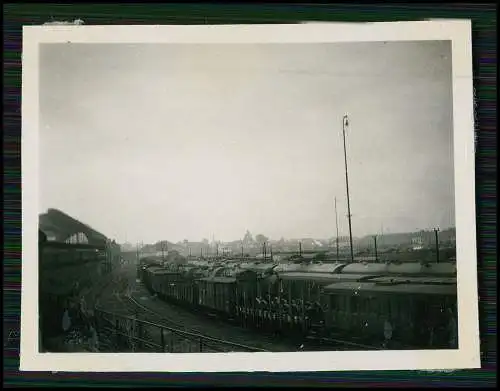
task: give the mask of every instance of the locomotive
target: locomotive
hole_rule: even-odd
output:
[[[261,262],[219,263],[198,261],[194,263],[153,265],[144,264],[141,269],[141,279],[146,287],[161,298],[195,311],[217,316],[244,326],[293,337],[298,339],[311,338],[333,339],[342,338],[377,348],[408,349],[432,349],[457,348],[457,328],[456,265],[452,263],[324,263],[295,263],[281,264]]]

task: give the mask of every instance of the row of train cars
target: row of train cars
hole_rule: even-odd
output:
[[[162,262],[156,259],[143,258],[138,268],[139,278],[149,291],[163,300],[249,327],[260,329],[286,337],[301,338],[350,341],[352,346],[365,346],[378,349],[453,349],[458,347],[458,334],[456,268],[455,263],[294,263],[280,264],[265,262],[222,262],[214,263],[201,260],[194,260],[182,265]]]

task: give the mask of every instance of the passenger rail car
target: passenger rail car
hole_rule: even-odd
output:
[[[457,338],[456,285],[450,284],[446,285],[409,283],[379,282],[345,282],[333,284],[325,287],[325,295],[329,297],[329,304],[326,314],[326,330],[339,332],[343,335],[350,335],[373,345],[382,345],[387,344],[391,347],[422,348],[457,348]]]

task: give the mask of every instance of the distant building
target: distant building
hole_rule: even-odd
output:
[[[413,251],[421,250],[425,247],[424,246],[423,238],[420,236],[416,237],[413,237],[411,240],[411,247]]]
[[[232,254],[233,250],[232,251],[231,247],[224,245],[219,245],[218,251],[219,253],[219,255],[228,255]]]

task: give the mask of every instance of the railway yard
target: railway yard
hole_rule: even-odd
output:
[[[237,326],[232,325],[191,312],[160,300],[156,295],[152,294],[135,278],[136,270],[133,266],[122,266],[105,285],[99,294],[95,308],[86,313],[85,318],[90,319],[91,329],[96,330],[94,341],[88,326],[83,326],[81,322],[77,322],[63,335],[49,340],[45,347],[47,351],[86,352],[168,352],[172,353],[225,352],[237,351],[246,352],[273,351],[278,352],[295,351],[301,348],[290,343],[277,341],[271,336],[265,336]]]
[[[129,349],[135,351],[195,352],[266,351],[294,351],[298,348],[290,344],[276,342],[273,338],[254,333],[243,328],[235,326],[191,312],[160,300],[156,295],[152,295],[138,280],[128,279],[130,283],[125,289],[118,290],[113,286],[100,301],[97,313],[108,319],[118,320],[128,332],[122,333],[124,337],[129,339],[140,326],[143,327],[141,341],[137,340],[135,344],[130,344]]]
[[[146,258],[138,265],[134,262],[122,262],[95,285],[91,305],[80,295],[79,300],[69,301],[68,320],[62,319],[64,332],[58,337],[45,339],[44,351],[93,352],[159,352],[182,353],[215,352],[284,352],[322,350],[364,350],[385,349],[388,341],[392,348],[413,348],[408,343],[404,347],[400,341],[417,341],[418,331],[425,332],[429,347],[448,347],[450,328],[437,323],[439,316],[445,321],[453,305],[455,279],[448,275],[455,266],[450,264],[421,265],[417,263],[397,265],[378,264],[322,265],[252,263],[231,265],[224,263],[212,264],[197,262],[189,265],[167,264],[161,265]],[[435,313],[434,324],[425,323],[415,324],[418,309],[422,304]],[[364,289],[368,292],[372,307],[352,307],[352,298],[363,300]],[[392,310],[390,329],[379,320],[386,315],[380,304],[389,305]],[[313,302],[317,303],[321,313],[321,321],[315,315]],[[335,313],[328,309],[334,297],[335,302]],[[373,332],[380,334],[374,340]],[[357,328],[361,320],[363,329]],[[379,304],[375,299],[380,293]],[[404,328],[404,336],[398,334]],[[383,333],[385,341],[379,338]],[[291,299],[289,306],[286,297]]]
[[[193,257],[148,255],[128,257],[114,244],[98,236],[94,244],[85,244],[50,241],[39,231],[40,271],[40,351],[49,352],[250,352],[286,352],[320,350],[437,349],[457,348],[457,330],[456,265],[453,261],[437,259],[431,262],[424,260],[410,262],[365,260],[322,262],[314,258],[295,255],[286,260],[278,262],[272,258]],[[66,216],[67,223],[78,224]]]

